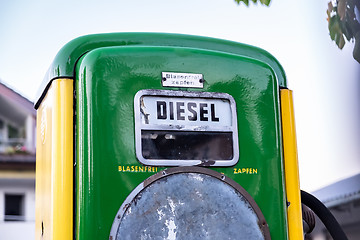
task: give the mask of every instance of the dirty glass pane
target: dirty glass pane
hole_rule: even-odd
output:
[[[151,239],[168,239],[172,240],[183,239],[189,240],[214,239],[264,239],[263,234],[258,225],[258,218],[248,201],[235,189],[226,183],[216,178],[204,174],[194,173],[181,173],[167,176],[156,181],[144,189],[133,199],[124,213],[118,228],[115,240]]]
[[[150,130],[141,130],[142,138],[142,154],[144,158],[149,159],[191,160],[231,160],[233,157],[233,147],[232,132],[208,132],[172,131]]]

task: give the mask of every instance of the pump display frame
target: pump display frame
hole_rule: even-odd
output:
[[[135,130],[136,154],[139,161],[145,165],[156,166],[233,166],[239,161],[239,149],[238,136],[237,119],[236,104],[234,98],[230,95],[226,93],[202,92],[145,89],[137,92],[134,98]],[[158,158],[146,158],[143,153],[144,143],[144,136],[143,131],[150,131],[153,130],[159,132],[174,134],[179,133],[183,134],[187,132],[194,135],[184,139],[195,138],[194,134],[198,133],[202,134],[206,133],[213,134],[211,139],[219,140],[223,145],[222,154],[227,146],[229,154],[222,160],[219,155],[217,159],[211,159],[207,158],[199,159],[192,158],[187,156],[183,157],[179,155],[186,155],[185,151],[193,151],[193,149],[180,150],[177,152],[178,158],[170,157]],[[153,124],[154,120],[149,123],[149,118],[156,118],[156,114],[146,113],[146,108],[144,100],[146,96],[160,99],[169,98],[175,100],[183,101],[186,99],[196,101],[196,100],[219,101],[225,102],[224,106],[229,108],[227,114],[223,114],[222,118],[229,118],[226,123],[221,123],[221,120],[218,120],[218,126],[209,123],[211,118],[207,121],[200,123],[199,118],[196,124],[186,121],[178,121],[168,122]],[[219,136],[223,133],[227,134],[227,136]],[[212,113],[206,110],[208,115],[211,115]],[[211,105],[213,112],[216,108]],[[231,157],[227,156],[231,153]],[[214,114],[213,118],[217,117]],[[170,139],[168,141],[174,141]]]

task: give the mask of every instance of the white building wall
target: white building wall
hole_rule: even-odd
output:
[[[25,128],[26,134],[25,132],[26,137],[26,141],[25,145],[27,150],[32,153],[35,153],[35,143],[36,145],[35,139],[36,123],[36,119],[35,117],[31,115],[27,115],[25,122]]]
[[[22,239],[31,240],[35,239],[35,179],[0,179],[0,240],[18,240]],[[25,221],[4,221],[5,211],[5,194],[24,194],[24,213]]]

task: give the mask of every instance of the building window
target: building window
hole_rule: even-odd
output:
[[[8,136],[10,139],[13,138],[20,138],[21,136],[20,137],[20,133],[19,129],[14,127],[10,125],[8,125]]]
[[[24,195],[22,194],[5,194],[5,221],[24,221]]]

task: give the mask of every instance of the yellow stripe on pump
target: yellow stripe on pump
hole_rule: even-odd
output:
[[[284,156],[285,180],[287,201],[291,204],[287,207],[288,225],[288,234],[290,240],[298,240],[303,239],[303,233],[302,218],[301,205],[299,180],[298,163],[297,155],[296,136],[294,116],[293,103],[292,91],[287,89],[283,89],[280,91],[281,99],[282,125],[283,136]]]
[[[36,188],[36,239],[67,240],[73,237],[73,79],[55,79],[51,84],[44,99],[39,107],[37,115],[37,131]]]

